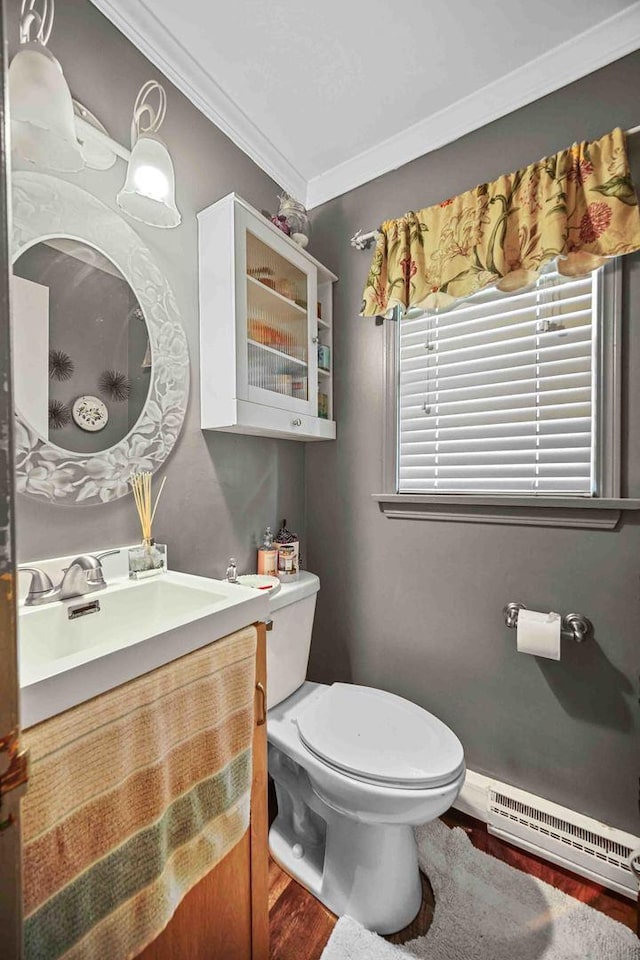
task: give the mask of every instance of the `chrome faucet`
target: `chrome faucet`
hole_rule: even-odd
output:
[[[226,573],[226,580],[230,583],[238,583],[237,562],[234,558],[230,558]]]
[[[40,605],[59,600],[65,600],[83,596],[106,588],[107,584],[105,580],[101,562],[103,558],[120,552],[117,548],[95,556],[87,554],[75,557],[64,571],[62,579],[58,585],[54,586],[48,574],[38,568],[30,567],[19,567],[20,571],[30,572],[32,576],[30,588],[24,605]]]
[[[54,601],[59,599],[59,587],[54,586],[48,574],[38,568],[26,566],[18,567],[19,572],[28,572],[32,574],[32,577],[28,594],[25,600],[25,605],[39,605]]]
[[[107,586],[104,576],[100,559],[92,555],[80,555],[73,560],[65,570],[59,587],[60,593],[59,599],[63,600],[81,596],[103,589]]]

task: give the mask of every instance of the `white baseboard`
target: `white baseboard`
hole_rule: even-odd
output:
[[[638,886],[628,865],[627,853],[637,852],[640,858],[640,838],[542,798],[468,769],[462,790],[454,805],[455,808],[487,824],[489,832],[511,843],[633,899],[638,896]]]
[[[456,809],[483,822],[488,824],[488,799],[491,785],[500,783],[474,771],[467,769],[465,780],[461,791],[454,805]]]

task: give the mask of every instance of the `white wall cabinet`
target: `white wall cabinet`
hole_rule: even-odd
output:
[[[337,432],[333,415],[332,285],[338,278],[235,194],[231,194],[199,213],[201,425],[203,429],[304,440],[334,439]],[[329,364],[318,365],[318,345],[329,347]]]

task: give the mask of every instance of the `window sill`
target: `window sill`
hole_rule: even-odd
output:
[[[562,497],[542,496],[538,497],[516,496],[463,495],[434,494],[430,495],[392,494],[374,494],[373,499],[377,501],[382,512],[390,519],[407,519],[550,526],[612,530],[616,527],[623,512],[640,510],[640,499]]]

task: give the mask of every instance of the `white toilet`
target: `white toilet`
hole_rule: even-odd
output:
[[[411,702],[381,690],[341,683],[328,686],[305,681],[319,578],[303,571],[296,582],[284,585],[270,600],[273,629],[267,636],[267,648],[269,772],[275,783],[279,811],[269,833],[270,852],[277,862],[336,914],[352,916],[366,927],[383,934],[398,931],[413,920],[421,904],[421,886],[413,827],[436,818],[452,805],[462,786],[465,774],[463,747],[453,732],[436,717]]]

